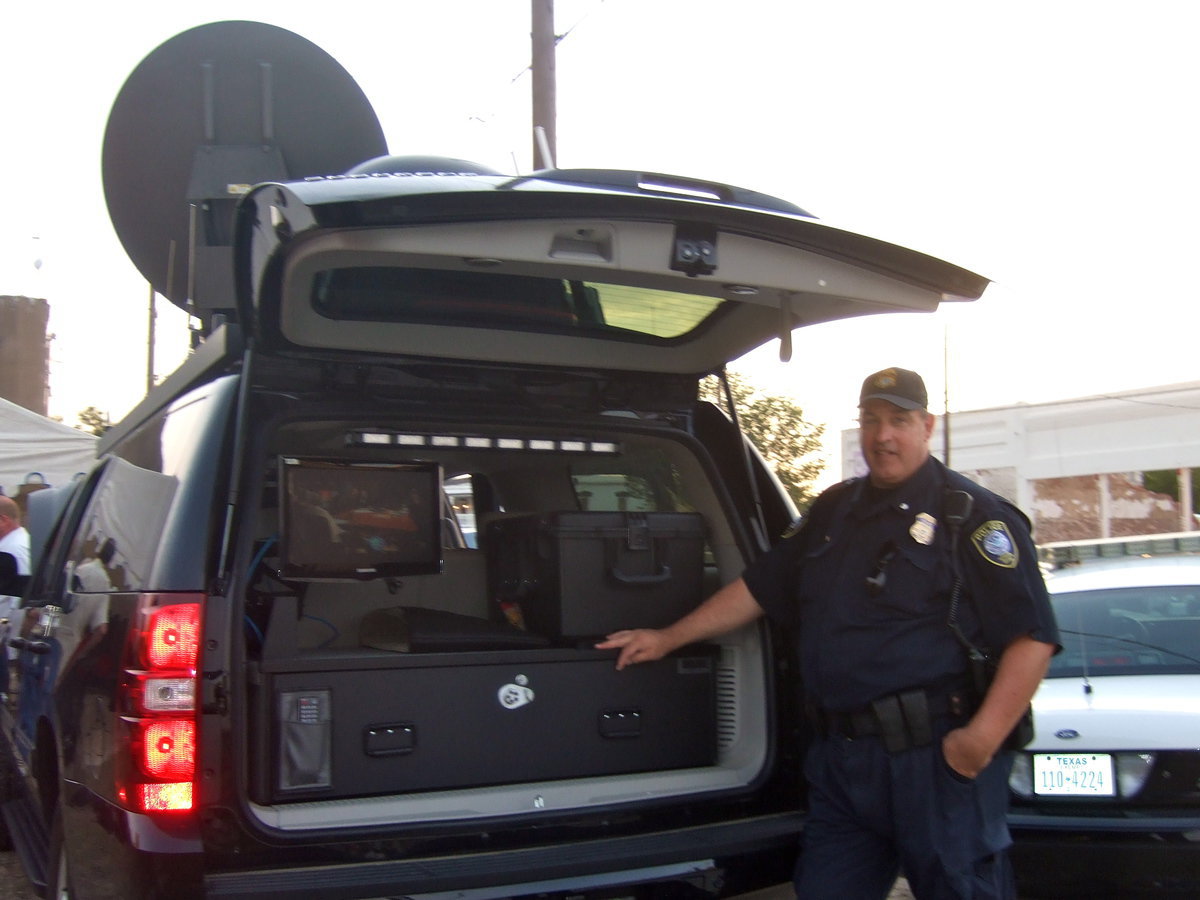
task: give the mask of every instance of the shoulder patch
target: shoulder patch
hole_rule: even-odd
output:
[[[981,556],[991,564],[1005,568],[1016,568],[1018,563],[1018,551],[1006,524],[999,520],[988,520],[971,534],[971,540]]]

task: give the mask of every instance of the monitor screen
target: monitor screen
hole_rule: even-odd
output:
[[[439,464],[428,462],[370,462],[290,457],[280,457],[281,574],[286,577],[325,579],[366,579],[441,572],[442,565],[441,526],[442,476]]]

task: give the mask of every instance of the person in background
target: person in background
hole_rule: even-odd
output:
[[[0,495],[0,553],[8,553],[14,557],[17,576],[28,576],[30,572],[30,535],[21,522],[21,510],[13,499],[5,495]],[[0,693],[6,694],[8,689],[8,663],[11,650],[8,645],[8,637],[20,600],[18,596],[0,593],[0,646],[3,650],[0,660],[3,664],[0,676]]]
[[[869,473],[823,491],[804,520],[738,578],[668,628],[617,631],[596,646],[618,650],[617,668],[660,658],[681,646],[718,636],[767,615],[794,634],[803,697],[814,737],[804,762],[809,802],[794,884],[803,900],[885,897],[902,870],[917,898],[1008,898],[1014,896],[1006,819],[1011,754],[1003,746],[1021,720],[1059,642],[1026,517],[1007,501],[940,463],[929,451],[934,422],[920,375],[893,367],[868,376],[859,398],[860,444]],[[964,639],[999,660],[989,684],[981,688],[973,681]]]

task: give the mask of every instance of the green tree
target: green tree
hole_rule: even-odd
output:
[[[1178,470],[1172,469],[1170,470],[1143,471],[1143,484],[1145,488],[1151,491],[1168,495],[1178,503],[1180,499]],[[1193,468],[1191,474],[1193,502],[1200,500],[1200,468]]]
[[[817,494],[813,484],[826,465],[820,455],[825,426],[805,421],[801,407],[788,398],[757,390],[741,373],[729,372],[730,392],[737,410],[739,425],[771,466],[793,500],[801,510],[806,510]],[[711,375],[701,382],[701,398],[726,409],[724,393],[717,378]]]
[[[93,406],[88,406],[77,414],[78,423],[75,427],[79,430],[99,436],[103,434],[111,424],[107,414]]]

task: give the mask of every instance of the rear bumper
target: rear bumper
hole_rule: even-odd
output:
[[[1149,817],[1142,819],[1116,818],[1050,817],[1015,814],[1009,820],[1014,843],[1011,855],[1021,897],[1127,897],[1146,892],[1159,896],[1200,897],[1200,817]]]
[[[797,812],[642,835],[618,837],[499,852],[388,860],[332,865],[303,866],[231,872],[209,872],[204,879],[204,895],[210,897],[303,900],[327,900],[402,895],[410,896],[445,891],[470,891],[473,897],[493,896],[487,888],[500,888],[494,896],[518,896],[523,893],[582,892],[592,888],[699,877],[714,869],[735,867],[744,859],[775,853],[789,860],[794,858],[803,817]],[[764,884],[779,880],[769,866],[763,868]]]

